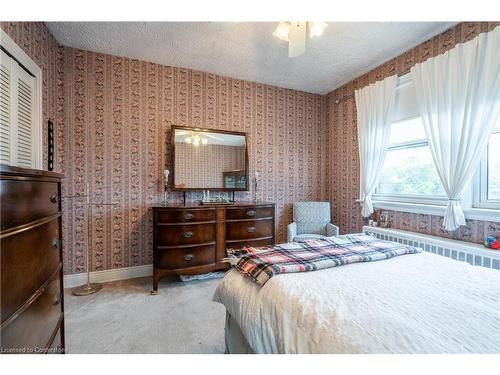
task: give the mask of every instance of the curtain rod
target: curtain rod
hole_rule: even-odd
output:
[[[335,100],[335,104],[340,104],[340,103],[352,98],[355,96],[353,92],[352,94],[350,94]],[[409,73],[410,71],[410,69],[409,69],[397,74],[398,77],[400,77]]]

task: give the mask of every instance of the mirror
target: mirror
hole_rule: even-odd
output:
[[[246,133],[195,128],[172,126],[172,137],[174,169],[173,179],[174,183],[173,190],[248,190],[248,162]]]

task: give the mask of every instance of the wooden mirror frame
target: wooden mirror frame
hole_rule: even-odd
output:
[[[206,128],[190,127],[173,125],[171,128],[171,145],[172,149],[171,153],[172,163],[171,184],[170,185],[172,191],[201,191],[205,190],[214,191],[249,191],[250,182],[249,179],[249,170],[248,147],[248,137],[246,132],[240,132]],[[175,130],[184,130],[202,132],[209,132],[233,135],[244,136],[245,138],[245,145],[244,149],[245,155],[245,168],[246,188],[201,188],[179,188],[175,187]]]

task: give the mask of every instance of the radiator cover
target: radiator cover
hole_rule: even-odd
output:
[[[367,226],[363,226],[363,233],[372,235],[379,239],[391,241],[421,248],[425,251],[468,263],[472,265],[500,270],[500,251],[490,250],[478,244],[471,243],[424,234],[396,229],[388,228],[383,228]]]

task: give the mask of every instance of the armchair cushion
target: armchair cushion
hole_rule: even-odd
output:
[[[294,221],[297,225],[297,234],[314,234],[327,235],[326,226],[330,221],[330,202],[296,202],[293,206],[293,217]]]
[[[327,237],[327,236],[316,234],[301,234],[294,237],[293,242],[295,242],[307,240],[311,240],[326,239]]]

